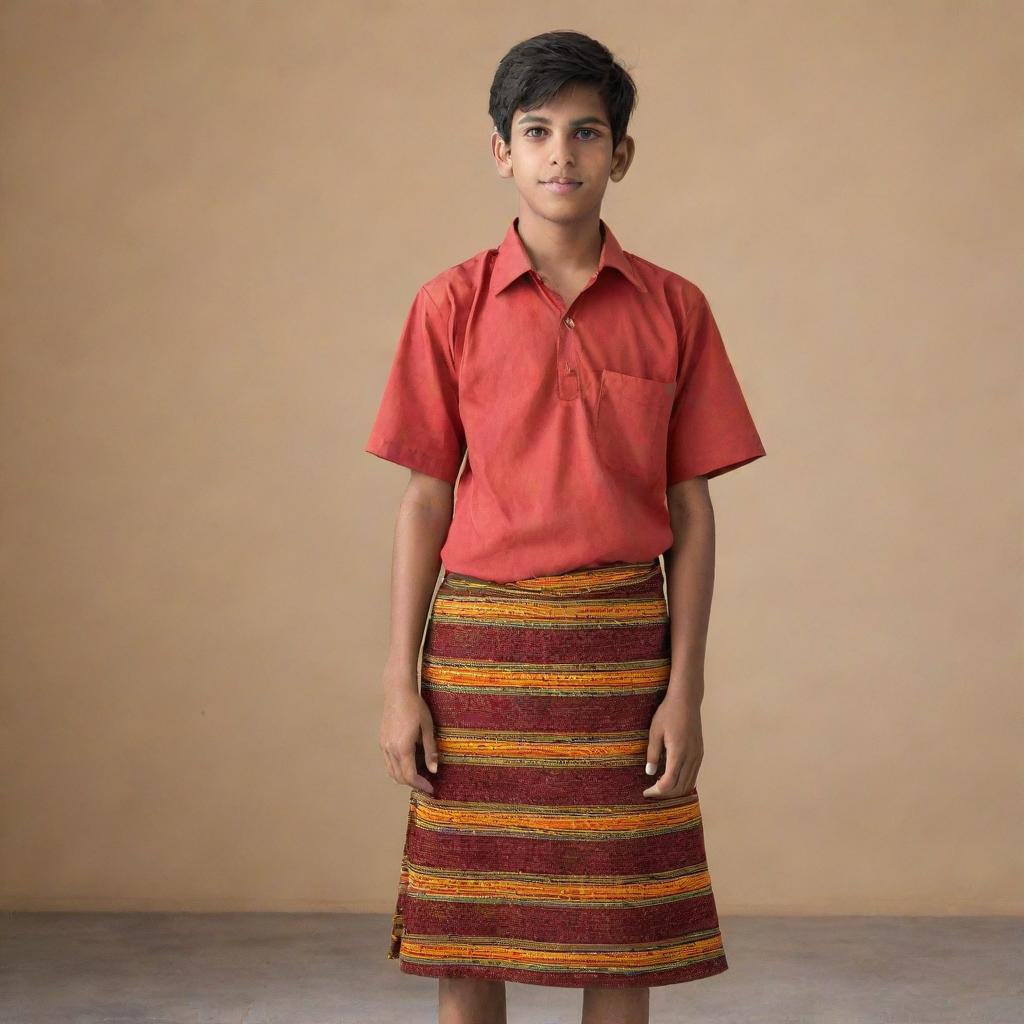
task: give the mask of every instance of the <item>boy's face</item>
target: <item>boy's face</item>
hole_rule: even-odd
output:
[[[627,134],[613,150],[608,114],[595,87],[571,84],[546,104],[530,111],[516,110],[511,120],[509,145],[505,144],[496,130],[492,133],[492,148],[500,176],[514,178],[522,203],[540,218],[567,224],[598,212],[609,180],[620,181],[634,157],[634,140]],[[559,185],[554,179],[571,179],[573,184]]]

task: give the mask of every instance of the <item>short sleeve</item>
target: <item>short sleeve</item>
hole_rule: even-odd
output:
[[[686,318],[679,370],[669,424],[667,455],[667,486],[698,476],[713,477],[746,464],[766,454],[706,297],[698,291],[698,298]]]
[[[453,483],[457,479],[465,448],[465,436],[459,410],[458,387],[450,333],[451,316],[442,310],[422,286],[415,296],[401,332],[381,401],[364,451],[384,459]]]

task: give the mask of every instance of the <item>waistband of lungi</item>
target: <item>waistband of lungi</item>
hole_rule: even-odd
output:
[[[593,591],[605,591],[632,586],[656,578],[663,579],[660,558],[637,562],[622,562],[607,565],[577,568],[556,574],[530,577],[503,583],[488,580],[457,572],[446,572],[442,580],[441,587],[470,592],[474,591],[503,592],[531,592],[551,595],[589,593]]]

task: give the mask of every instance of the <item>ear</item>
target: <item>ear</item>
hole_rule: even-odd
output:
[[[625,175],[635,155],[635,143],[632,137],[627,134],[614,149],[610,174],[611,181],[620,181]]]
[[[511,146],[505,143],[496,125],[492,132],[491,139],[492,153],[494,157],[499,176],[507,178],[513,177]]]

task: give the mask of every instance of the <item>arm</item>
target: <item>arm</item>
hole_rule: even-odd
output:
[[[416,745],[422,742],[426,762],[431,771],[436,771],[437,755],[432,716],[419,691],[418,668],[419,654],[431,601],[441,565],[439,554],[451,524],[453,505],[453,485],[447,481],[413,470],[399,507],[395,532],[392,563],[391,608],[388,652],[383,674],[384,704],[379,741],[387,762],[388,772],[395,781],[432,793],[433,785],[416,769]]]
[[[715,573],[715,520],[706,476],[699,476],[675,485],[667,491],[670,517],[674,540],[673,545],[665,554],[668,603],[671,621],[672,666],[668,693],[699,712],[704,692],[704,664]]]
[[[666,797],[683,795],[693,790],[703,754],[700,708],[704,693],[704,664],[714,580],[715,532],[714,514],[706,476],[697,476],[674,485],[666,492],[674,539],[672,547],[665,554],[666,576],[671,635],[671,667],[667,691],[652,720],[647,757],[649,765],[657,765],[664,749],[666,763],[664,775],[643,795]]]

